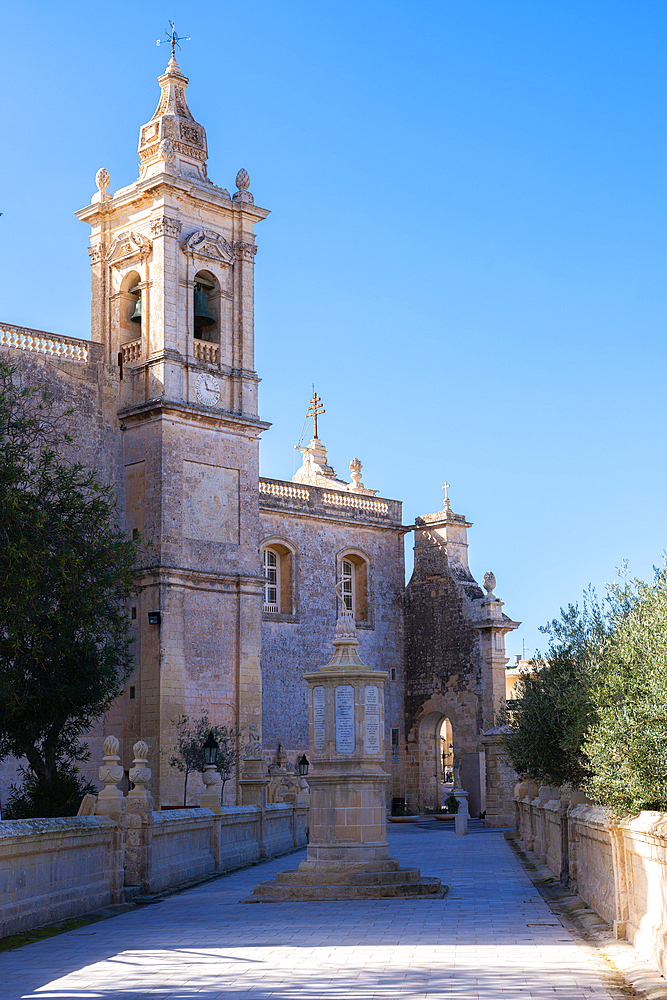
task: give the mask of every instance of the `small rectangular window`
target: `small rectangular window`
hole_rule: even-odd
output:
[[[131,619],[136,621],[137,617],[137,608],[138,607],[134,606],[131,609]]]
[[[135,699],[135,686],[130,686],[129,691],[129,698],[131,699]]]
[[[264,611],[271,613],[279,613],[280,573],[280,563],[278,555],[275,551],[268,548],[264,550],[263,559],[263,565],[265,581],[264,596]]]
[[[391,667],[390,670],[390,677],[391,681],[396,681],[397,677],[397,672],[395,667]]]
[[[400,757],[399,740],[399,728],[391,728],[391,735],[392,761],[398,761]]]
[[[355,579],[354,574],[354,566],[352,562],[344,559],[342,562],[342,595],[347,610],[354,614]]]
[[[139,535],[139,531],[136,527],[132,529],[132,539],[134,540],[138,539]]]

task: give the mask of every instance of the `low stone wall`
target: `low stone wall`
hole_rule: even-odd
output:
[[[118,826],[107,817],[89,816],[0,822],[0,933],[3,937],[25,931],[40,925],[74,917],[121,900],[123,891],[123,870]]]
[[[575,805],[568,810],[569,844],[569,873],[571,886],[588,904],[608,922],[612,924],[618,919],[616,900],[616,889],[613,856],[612,834],[608,824],[607,811],[601,807],[592,805]]]
[[[570,794],[564,789],[559,799],[533,796],[534,787],[523,781],[515,790],[519,832],[526,849],[539,855],[557,877],[568,880],[571,887],[601,916],[612,925],[617,938],[627,938],[647,961],[667,977],[667,814],[645,811],[633,819],[615,823],[604,808],[587,803],[570,803]],[[581,793],[571,793],[573,799],[582,798]]]
[[[262,858],[284,854],[307,843],[308,806],[279,803],[265,807],[245,806],[223,808],[219,816],[206,808],[152,812],[142,818],[123,814],[121,821],[99,815],[62,818],[0,822],[0,937],[87,913],[125,898],[124,885],[137,886],[142,893],[156,893],[187,881],[218,872],[232,870]]]
[[[149,854],[148,891],[152,893],[161,891],[173,885],[210,874],[218,870],[216,852],[216,819],[209,809],[186,808],[152,813],[152,829],[149,834],[151,841]]]

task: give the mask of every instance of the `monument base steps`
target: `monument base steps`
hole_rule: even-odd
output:
[[[298,870],[277,873],[274,881],[263,882],[255,886],[253,894],[240,902],[325,900],[337,900],[418,896],[443,896],[448,888],[443,887],[439,878],[421,877],[420,869],[402,869],[395,860],[379,866],[374,870],[355,871],[327,870],[303,870],[303,862]]]

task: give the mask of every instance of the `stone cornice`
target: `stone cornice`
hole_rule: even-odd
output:
[[[166,412],[177,415],[184,419],[190,419],[194,417],[205,423],[215,426],[225,425],[237,429],[243,426],[254,438],[271,426],[270,422],[263,421],[257,417],[220,410],[178,400],[172,400],[161,398],[156,398],[143,403],[123,408],[117,411],[118,419],[122,422],[136,423],[149,420]]]

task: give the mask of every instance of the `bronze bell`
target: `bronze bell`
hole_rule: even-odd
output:
[[[208,298],[203,288],[199,283],[195,283],[194,302],[194,330],[198,331],[215,323],[215,317],[211,314],[208,303]]]
[[[130,318],[130,322],[141,324],[142,320],[142,298],[140,294],[136,300],[134,312]]]

